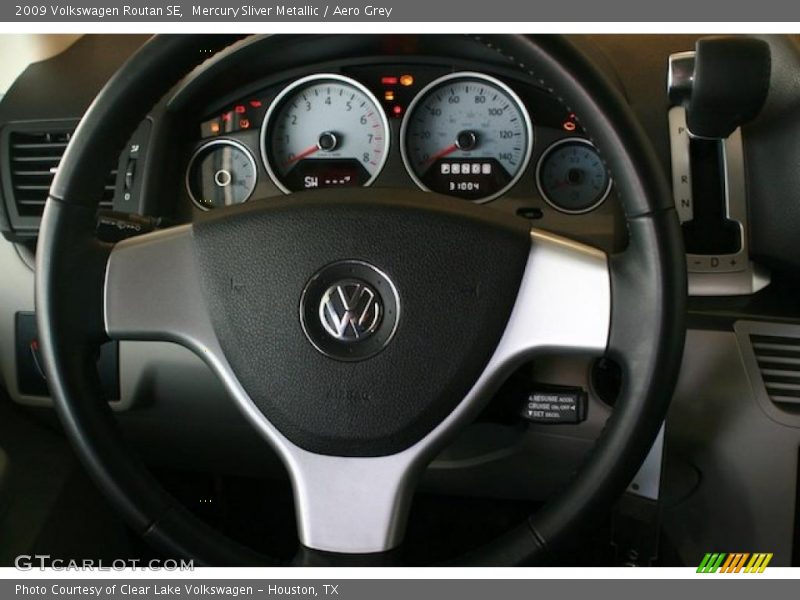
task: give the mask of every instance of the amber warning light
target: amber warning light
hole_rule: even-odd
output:
[[[399,75],[385,75],[380,78],[381,83],[385,88],[383,96],[384,101],[388,103],[393,103],[398,100],[403,100],[398,95],[398,87],[409,87],[413,85],[415,81],[414,76],[408,73]],[[391,106],[390,116],[398,118],[404,113],[404,107],[401,103],[396,103]]]

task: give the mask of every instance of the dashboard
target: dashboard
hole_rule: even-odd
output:
[[[593,144],[585,138],[574,114],[567,111],[549,93],[514,82],[508,83],[486,73],[417,65],[369,66],[358,65],[333,73],[315,73],[243,97],[199,125],[200,141],[188,165],[186,176],[187,194],[200,209],[245,202],[253,196],[265,171],[269,179],[260,183],[262,192],[270,193],[272,185],[284,193],[320,188],[394,184],[390,174],[382,176],[390,155],[399,153],[407,175],[418,188],[484,204],[511,192],[523,196],[538,193],[550,206],[565,213],[586,213],[598,207],[608,197],[613,182]]]
[[[418,57],[405,61],[376,56],[308,66],[290,74],[280,73],[209,100],[208,108],[186,125],[192,140],[183,153],[179,214],[183,220],[218,207],[311,189],[362,186],[420,189],[486,205],[540,221],[612,251],[622,242],[615,239],[615,225],[621,217],[612,179],[598,151],[581,126],[579,116],[571,112],[551,93],[514,70],[480,62]]]

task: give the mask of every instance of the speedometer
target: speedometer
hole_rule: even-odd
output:
[[[414,181],[422,189],[482,202],[491,200],[505,193],[519,180],[530,160],[533,142],[533,133],[530,117],[522,102],[512,89],[497,79],[480,73],[462,72],[445,76],[426,86],[412,102],[401,126],[401,151],[406,168]]]
[[[352,79],[334,74],[320,74],[299,79],[283,90],[269,108],[261,133],[262,153],[266,169],[276,185],[286,193],[308,189],[370,185],[380,172],[386,160],[389,146],[389,130],[385,114],[373,94],[364,86]]]

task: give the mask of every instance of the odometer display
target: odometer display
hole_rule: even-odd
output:
[[[312,75],[294,82],[280,93],[268,110],[262,130],[262,151],[266,169],[276,185],[286,193],[308,189],[370,185],[380,172],[386,160],[389,146],[389,133],[387,120],[378,102],[369,90],[354,80],[335,74]]]
[[[410,106],[401,128],[401,147],[404,163],[414,181],[423,189],[477,201],[488,201],[505,193],[519,180],[530,159],[533,141],[532,125],[527,111],[517,95],[508,86],[496,79],[480,73],[456,73],[438,79],[423,89]]]

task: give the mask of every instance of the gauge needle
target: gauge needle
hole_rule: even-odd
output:
[[[313,154],[320,149],[319,145],[315,144],[298,154],[292,157],[284,163],[285,165],[289,165],[304,158]]]
[[[458,149],[458,145],[454,143],[438,152],[427,160],[425,164],[430,164],[441,158],[450,154]]]

